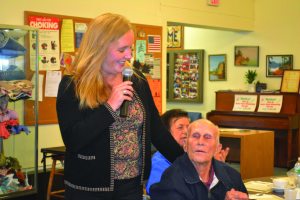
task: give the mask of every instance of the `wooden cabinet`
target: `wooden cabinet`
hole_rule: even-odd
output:
[[[260,177],[273,176],[274,150],[274,132],[265,130],[239,130],[221,129],[220,136],[220,141],[224,147],[230,147],[230,151],[227,158],[228,162],[240,162],[240,172],[243,179],[247,179],[251,178]]]

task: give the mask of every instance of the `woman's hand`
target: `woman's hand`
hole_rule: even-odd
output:
[[[122,104],[124,100],[132,101],[133,91],[132,82],[130,81],[125,81],[120,84],[113,87],[110,95],[107,102],[115,112]]]
[[[249,198],[247,194],[239,191],[234,190],[236,189],[232,189],[226,193],[225,200],[248,200]]]
[[[230,148],[228,147],[224,148],[226,149],[221,149],[215,153],[214,158],[220,161],[225,162],[228,154],[230,150]]]

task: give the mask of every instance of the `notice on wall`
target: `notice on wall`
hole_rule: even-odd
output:
[[[136,60],[140,62],[140,63],[144,63],[145,62],[146,46],[146,40],[136,40]]]
[[[282,105],[283,97],[282,95],[261,95],[260,97],[258,110],[256,111],[260,112],[264,112],[279,113],[281,109]]]
[[[257,101],[257,95],[235,95],[235,99],[234,104],[233,111],[241,111],[250,112],[254,112],[256,107]]]
[[[159,58],[154,58],[153,66],[153,70],[152,77],[154,79],[161,79],[161,67],[160,62],[161,64],[161,59]]]
[[[61,32],[61,52],[74,52],[75,50],[74,41],[74,37],[73,20],[71,19],[63,19],[62,23]]]
[[[85,23],[74,23],[75,37],[75,48],[79,48],[80,45],[82,40],[83,36],[87,29],[87,24]]]
[[[62,72],[60,71],[47,71],[46,75],[45,90],[45,97],[57,97],[59,83],[60,83],[62,75]]]
[[[39,55],[39,70],[57,70],[60,68],[59,63],[59,19],[55,17],[46,17],[31,16],[29,19],[29,25],[33,27],[39,28]],[[31,63],[35,63],[34,59],[35,57],[35,52],[37,48],[35,42],[35,38],[36,36],[32,34],[30,40],[30,49]],[[35,65],[31,64],[31,70],[35,71],[34,67]]]

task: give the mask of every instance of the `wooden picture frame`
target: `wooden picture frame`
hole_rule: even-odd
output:
[[[234,65],[237,66],[256,67],[260,66],[259,65],[259,46],[235,46],[234,49]]]
[[[283,71],[286,70],[292,70],[293,68],[293,55],[267,55],[266,58],[266,76],[269,77],[282,77],[283,75]]]
[[[168,51],[167,57],[168,63],[167,78],[168,76],[167,97],[168,102],[192,102],[203,103],[203,80],[204,50],[178,50],[176,51]]]
[[[179,50],[183,49],[183,26],[177,25],[168,25],[167,28],[167,48],[170,50]]]
[[[300,77],[300,70],[284,70],[283,72],[283,76],[282,78],[280,92],[291,93],[299,93]]]
[[[209,67],[208,65],[209,71],[209,81],[223,81],[227,80],[227,69],[226,54],[216,54],[214,55],[209,55],[208,57]]]

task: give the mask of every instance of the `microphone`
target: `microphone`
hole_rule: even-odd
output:
[[[126,62],[126,66],[124,67],[122,72],[123,78],[123,82],[126,81],[130,81],[131,79],[132,74],[133,76],[133,69],[129,66],[127,65],[130,64]],[[128,112],[129,102],[128,100],[124,100],[120,108],[120,116],[122,117],[126,117],[128,116]]]

